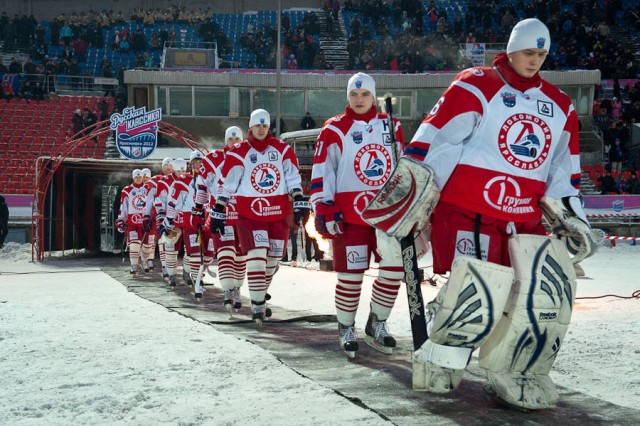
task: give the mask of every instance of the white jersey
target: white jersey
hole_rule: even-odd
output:
[[[146,185],[141,183],[141,185],[131,184],[122,189],[121,196],[120,212],[117,218],[127,222],[128,226],[141,226],[144,218],[144,216],[150,215],[152,206],[152,199]]]

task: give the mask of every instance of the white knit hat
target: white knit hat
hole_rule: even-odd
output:
[[[132,177],[134,178],[139,177],[143,177],[143,173],[142,170],[138,169],[134,169],[132,172]]]
[[[173,162],[173,166],[175,171],[186,171],[187,169],[186,161],[184,159],[180,158],[176,158]]]
[[[518,22],[514,27],[511,32],[506,51],[509,54],[517,51],[536,48],[540,49],[544,49],[548,52],[550,48],[550,34],[546,25],[536,18],[529,18]]]
[[[151,170],[148,168],[143,168],[141,171],[143,175],[143,176],[150,177],[151,177]]]
[[[235,126],[230,126],[232,127],[227,128],[225,132],[225,139],[224,137],[225,143],[228,139],[237,137],[243,140],[243,135],[242,131],[239,127]]]
[[[260,124],[261,125],[270,125],[270,115],[266,110],[262,109],[257,109],[252,112],[250,118],[249,127]]]
[[[204,157],[204,156],[200,151],[196,150],[195,150],[191,152],[190,157],[190,161],[194,161],[196,159],[203,159]]]
[[[375,82],[372,77],[367,74],[360,72],[358,72],[351,77],[348,82],[347,91],[347,101],[349,98],[349,93],[356,89],[365,89],[369,91],[372,95],[375,100],[376,96],[376,89]]]
[[[173,164],[173,159],[170,157],[165,157],[162,162],[162,166],[171,165]]]

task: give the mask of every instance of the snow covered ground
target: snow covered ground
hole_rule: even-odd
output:
[[[365,425],[386,424],[385,420],[321,385],[294,372],[258,346],[182,316],[136,296],[111,277],[79,259],[31,263],[30,246],[8,243],[0,254],[0,424],[15,425],[50,424],[300,424]],[[564,387],[623,406],[634,408],[640,407],[640,300],[609,298],[577,299],[573,321],[552,373],[555,382]],[[578,281],[578,298],[613,294],[628,296],[640,288],[638,263],[640,247],[621,244],[613,248],[604,247],[592,258],[582,263],[588,277]],[[334,273],[318,271],[316,262],[306,268],[282,266],[270,291],[280,306],[323,314],[334,314],[333,299]],[[406,298],[402,291],[389,321],[392,332],[398,336],[410,337]],[[366,321],[372,277],[367,277],[356,324],[361,329]],[[426,301],[434,297],[438,287],[422,286]],[[420,263],[429,269],[429,255]]]

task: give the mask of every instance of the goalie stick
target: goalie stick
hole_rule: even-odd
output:
[[[404,273],[408,302],[414,350],[418,350],[428,339],[424,309],[424,303],[420,285],[420,276],[413,232],[411,230],[407,236],[403,237],[400,241]],[[388,115],[390,138],[395,163],[397,166],[399,157],[396,144],[394,120],[392,108],[392,98],[390,94],[386,94],[384,97],[386,111]]]

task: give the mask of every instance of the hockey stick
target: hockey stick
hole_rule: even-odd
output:
[[[201,259],[200,260],[201,263],[199,267],[198,272],[194,286],[194,298],[198,299],[202,298],[203,289],[200,284],[202,279],[204,268],[204,253],[202,233],[202,227],[200,224],[198,227],[198,239]]]
[[[418,265],[414,236],[412,230],[408,235],[400,239],[402,257],[409,309],[414,350],[418,350],[428,339],[424,309],[424,303],[420,283],[420,273]],[[384,94],[385,107],[388,117],[390,136],[390,140],[395,164],[398,163],[399,156],[397,150],[395,134],[394,120],[392,108],[392,98],[390,94]]]

